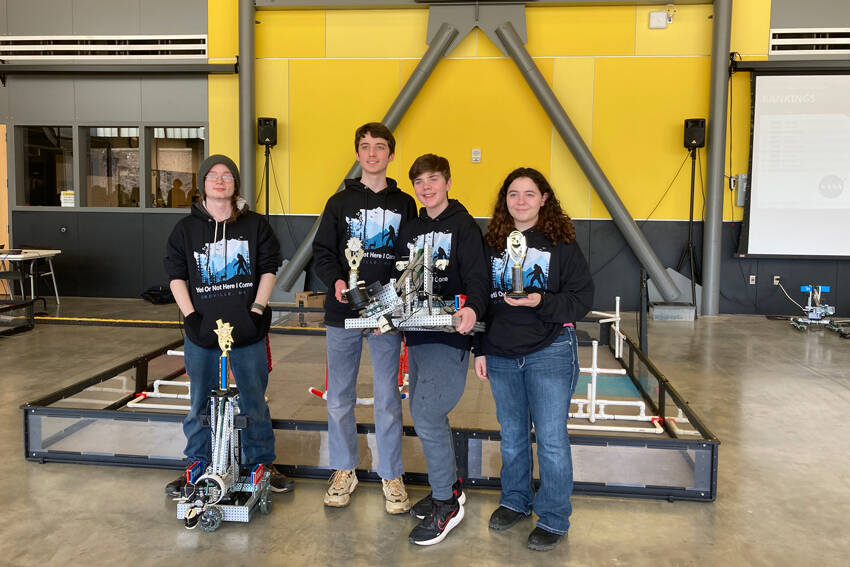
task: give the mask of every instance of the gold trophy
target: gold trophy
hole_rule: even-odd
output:
[[[220,361],[220,390],[227,390],[227,376],[228,352],[232,349],[233,339],[232,335],[233,327],[219,319],[216,321],[217,327],[214,331],[218,337],[218,343],[221,350]]]
[[[512,290],[505,295],[516,298],[527,297],[523,283],[523,272],[522,267],[527,251],[527,246],[525,237],[520,231],[514,230],[507,236],[507,253],[512,262]]]
[[[344,252],[346,258],[350,269],[348,285],[349,289],[357,288],[358,276],[358,269],[364,254],[362,243],[359,238],[353,237],[347,241],[347,246]]]

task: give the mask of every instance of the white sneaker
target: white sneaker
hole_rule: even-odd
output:
[[[410,510],[410,501],[401,476],[390,480],[382,479],[383,491],[386,502],[385,506],[388,514],[401,514]]]
[[[351,499],[350,495],[355,491],[358,481],[354,470],[350,469],[348,470],[338,470],[333,473],[328,482],[329,486],[324,496],[324,505],[332,507],[345,507],[349,505]]]

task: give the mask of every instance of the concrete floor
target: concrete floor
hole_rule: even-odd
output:
[[[271,516],[256,516],[250,525],[226,524],[214,534],[185,530],[175,518],[175,505],[162,494],[163,485],[174,477],[174,471],[92,466],[30,463],[24,460],[19,405],[179,337],[178,330],[37,324],[34,330],[0,340],[0,368],[4,368],[0,398],[0,473],[9,487],[0,536],[0,565],[335,565],[799,565],[850,565],[850,544],[846,523],[850,513],[850,342],[828,332],[799,333],[786,323],[753,316],[718,316],[691,322],[651,322],[649,355],[721,440],[718,499],[711,504],[576,496],[569,540],[550,553],[529,552],[523,544],[533,525],[527,521],[502,534],[487,530],[487,518],[498,502],[497,491],[470,490],[465,521],[441,544],[428,549],[410,545],[405,538],[416,522],[409,516],[385,515],[379,485],[362,483],[348,509],[326,509],[321,502],[325,482],[298,479],[295,494],[276,496]],[[175,306],[154,307],[137,300],[98,300],[64,299],[60,315],[119,316],[173,319]],[[412,500],[426,495],[426,487],[409,487]]]

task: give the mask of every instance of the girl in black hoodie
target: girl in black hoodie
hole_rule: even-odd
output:
[[[476,351],[475,370],[480,379],[489,380],[496,405],[501,432],[500,448],[502,460],[500,505],[491,515],[489,525],[493,530],[506,530],[535,510],[539,519],[528,539],[528,548],[540,551],[552,549],[568,530],[573,480],[567,422],[571,396],[575,388],[579,371],[574,323],[588,312],[593,300],[594,286],[585,260],[576,242],[572,221],[563,211],[550,185],[541,173],[531,168],[519,168],[509,174],[501,187],[486,237],[490,266],[490,307],[486,318],[487,332],[481,344],[482,354]],[[528,295],[523,298],[507,297],[512,288],[512,261],[506,252],[506,239],[513,230],[523,232],[528,248],[522,265],[523,283]],[[536,434],[541,486],[535,495],[532,488],[531,424]]]

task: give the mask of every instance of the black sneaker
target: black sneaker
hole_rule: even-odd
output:
[[[431,513],[418,524],[411,532],[409,536],[409,541],[414,544],[425,546],[437,544],[443,540],[450,531],[460,523],[464,516],[464,508],[454,496],[451,500],[443,501],[432,499],[433,504]]]
[[[527,518],[529,516],[500,505],[491,515],[489,522],[489,528],[498,531],[507,530],[521,520]]]
[[[421,520],[425,518],[431,511],[433,500],[433,493],[429,493],[428,495],[417,502],[410,510],[411,515]],[[466,501],[466,496],[462,486],[462,479],[459,478],[453,485],[452,488],[453,495],[462,506]]]
[[[274,464],[268,464],[263,466],[270,472],[270,490],[277,493],[286,493],[294,491],[294,482],[279,471],[276,468]]]
[[[554,548],[564,536],[563,535],[550,532],[538,526],[529,535],[527,543],[527,547],[532,550],[539,551],[547,551]]]

